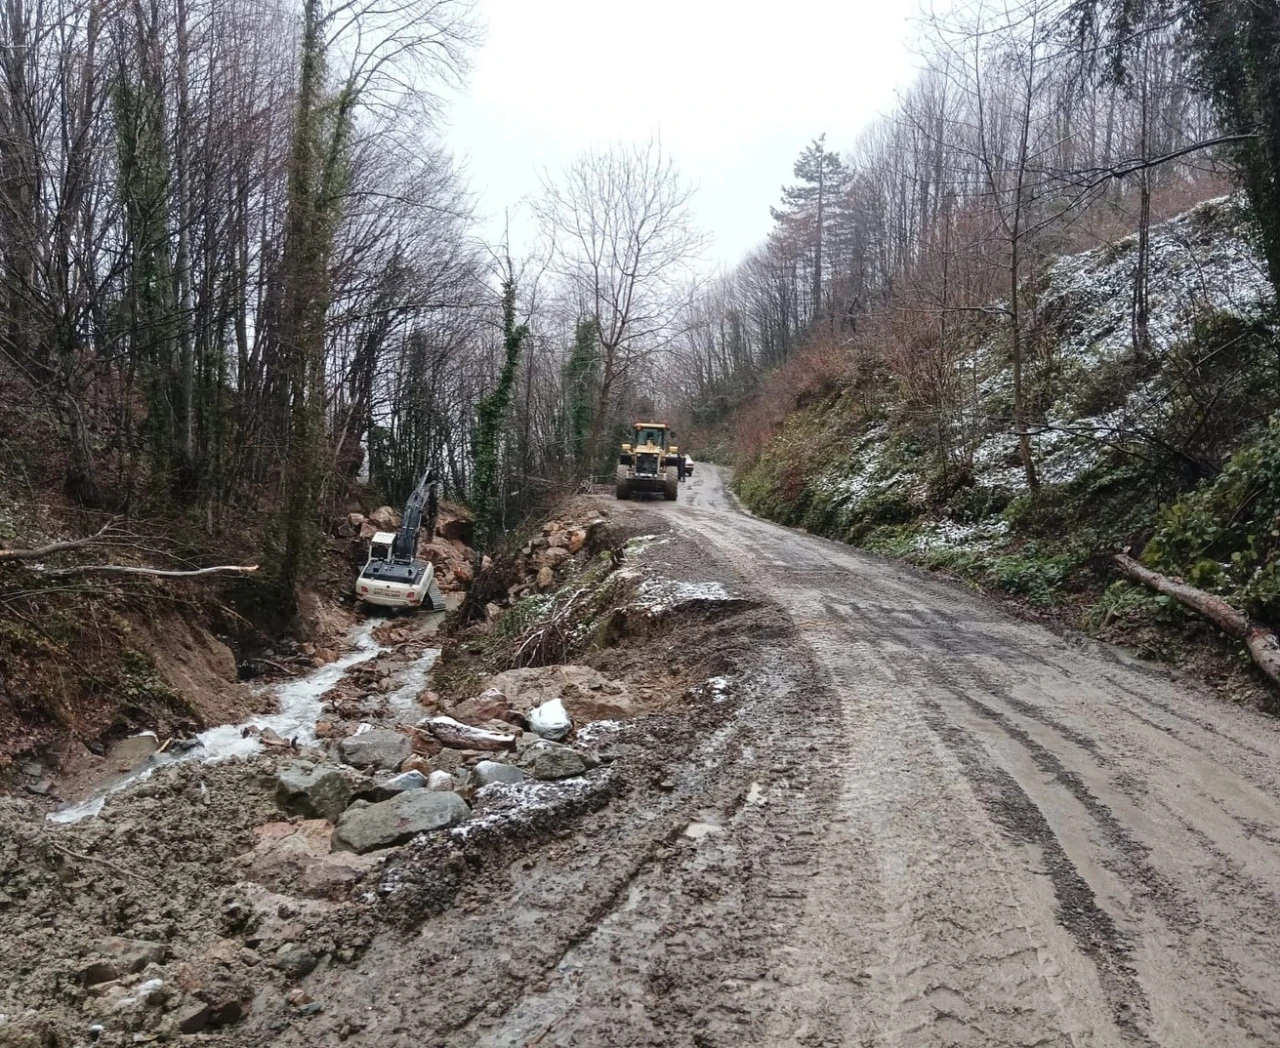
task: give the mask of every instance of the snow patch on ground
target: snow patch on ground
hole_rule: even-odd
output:
[[[719,603],[733,599],[727,590],[718,582],[713,581],[692,583],[672,580],[647,580],[639,587],[636,600],[632,606],[652,615],[657,615],[678,607],[698,603]]]
[[[914,544],[916,552],[930,552],[946,549],[963,549],[980,552],[990,550],[1008,534],[1008,524],[1003,520],[991,520],[969,524],[961,524],[948,520],[941,520],[924,525],[916,536]]]
[[[1029,436],[1038,476],[1045,484],[1066,485],[1085,477],[1133,427],[1161,409],[1163,393],[1158,378],[1130,390],[1119,408],[1085,416],[1080,397],[1089,390],[1105,390],[1109,373],[1099,369],[1131,357],[1133,349],[1132,292],[1137,262],[1136,234],[1107,246],[1053,261],[1043,273],[1035,313],[1042,332],[1051,335],[1050,354],[1062,395],[1047,411],[1048,423]],[[1168,355],[1191,336],[1197,319],[1212,311],[1251,318],[1268,308],[1274,296],[1265,264],[1248,239],[1247,222],[1233,198],[1209,201],[1150,230],[1149,303],[1150,350],[1155,360]],[[1010,429],[1012,382],[1006,334],[997,323],[964,363],[978,395],[972,403],[959,407],[950,422],[956,449],[969,454],[975,485],[1016,497],[1029,490],[1017,437]],[[930,462],[904,466],[894,457],[889,426],[879,423],[869,428],[848,456],[808,482],[811,489],[847,529],[884,496],[923,505]],[[918,552],[957,547],[980,552],[999,546],[1008,530],[1000,517],[977,524],[925,523],[914,543]]]

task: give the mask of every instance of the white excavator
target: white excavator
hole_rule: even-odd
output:
[[[438,504],[438,480],[434,471],[428,470],[407,501],[398,532],[377,532],[371,537],[368,558],[356,582],[356,599],[378,606],[401,608],[421,608],[434,612],[447,610],[444,598],[436,583],[434,565],[417,557],[418,538],[426,512],[429,535],[434,535]]]

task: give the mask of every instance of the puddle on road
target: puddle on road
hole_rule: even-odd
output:
[[[245,728],[274,731],[281,739],[295,739],[301,746],[316,742],[315,728],[320,716],[324,696],[346,676],[348,671],[392,649],[375,640],[374,631],[386,623],[384,618],[369,618],[358,624],[348,636],[349,651],[340,658],[303,676],[279,683],[268,690],[279,701],[276,713],[256,715],[238,724],[220,725],[198,734],[192,743],[179,751],[156,752],[140,766],[96,790],[90,797],[47,814],[49,822],[67,824],[99,815],[110,795],[148,777],[158,768],[186,760],[214,761],[249,756],[263,749],[255,733],[245,733]],[[423,713],[416,699],[441,651],[430,647],[397,676],[397,687],[387,695],[388,704],[397,718],[416,721]]]
[[[711,835],[723,832],[723,827],[709,822],[693,821],[688,824],[684,831],[684,836],[696,840],[700,840]]]

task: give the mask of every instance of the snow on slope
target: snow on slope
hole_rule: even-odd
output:
[[[1137,234],[1110,245],[1054,261],[1040,278],[1043,288],[1035,308],[1040,323],[1053,331],[1052,350],[1065,392],[1047,412],[1048,427],[1032,439],[1042,482],[1068,484],[1098,462],[1106,438],[1127,420],[1141,415],[1154,392],[1149,385],[1138,385],[1120,407],[1097,416],[1085,416],[1074,406],[1072,392],[1107,364],[1124,359],[1132,350],[1132,296],[1137,257]],[[1223,198],[1209,201],[1150,230],[1149,333],[1153,358],[1163,357],[1190,335],[1197,317],[1211,311],[1254,316],[1270,303],[1272,291],[1262,259],[1247,238],[1247,221],[1235,200]],[[980,396],[977,411],[967,412],[963,422],[969,431],[984,434],[971,448],[975,483],[1017,495],[1027,490],[1016,439],[1000,416],[1007,417],[1012,394],[1007,344],[998,330],[976,349],[972,362]],[[887,496],[915,501],[925,492],[925,478],[902,464],[902,455],[887,455],[890,427],[878,423],[843,462],[833,464],[813,485],[843,517],[853,520],[868,503]],[[926,526],[917,541],[925,548],[985,545],[997,539],[998,520],[973,527],[945,521]]]

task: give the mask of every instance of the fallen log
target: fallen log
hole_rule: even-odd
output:
[[[492,751],[510,750],[516,747],[516,737],[471,726],[446,716],[438,716],[419,723],[420,727],[424,728],[443,745],[449,748]]]
[[[1243,613],[1222,599],[1190,585],[1178,578],[1164,575],[1146,568],[1131,557],[1119,553],[1114,559],[1122,572],[1129,578],[1175,600],[1199,614],[1229,635],[1244,642],[1254,662],[1273,681],[1280,686],[1280,641],[1273,632],[1253,622]]]
[[[43,573],[51,577],[64,577],[85,574],[137,575],[153,577],[179,579],[218,575],[237,574],[241,575],[253,573],[259,570],[259,565],[228,565],[189,570],[175,570],[117,565],[81,565],[77,566],[48,570]]]

